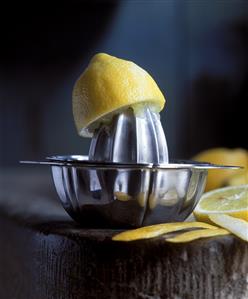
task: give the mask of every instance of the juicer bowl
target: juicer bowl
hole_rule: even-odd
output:
[[[137,227],[167,222],[182,221],[190,215],[198,201],[204,190],[207,174],[207,169],[181,164],[164,164],[162,168],[147,164],[141,165],[142,164],[127,165],[112,163],[105,164],[97,163],[93,164],[89,163],[70,163],[67,159],[67,163],[58,163],[51,164],[53,180],[60,199],[63,206],[70,216],[78,222],[91,226],[104,225],[115,227]]]
[[[23,164],[40,165],[50,166],[52,170],[53,181],[62,205],[71,217],[78,222],[91,227],[138,227],[160,223],[182,221],[190,215],[203,193],[206,181],[208,170],[213,169],[239,169],[242,167],[236,166],[219,165],[208,163],[200,163],[192,161],[179,161],[172,163],[163,164],[143,163],[131,163],[101,162],[89,160],[87,156],[75,155],[69,155],[65,156],[57,156],[49,157],[44,161],[19,161]]]

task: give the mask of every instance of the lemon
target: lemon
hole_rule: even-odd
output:
[[[195,156],[193,160],[201,162],[207,162],[217,164],[229,165],[240,166],[244,167],[247,171],[248,167],[248,151],[244,149],[239,148],[235,149],[221,148],[214,148],[202,152]],[[230,178],[234,175],[241,175],[245,173],[245,170],[232,170],[228,169],[224,170],[217,169],[219,170],[210,170],[208,175],[206,187],[206,191],[212,190],[221,187],[227,183],[229,178]]]
[[[224,185],[227,186],[234,186],[248,184],[248,169],[243,171],[242,171],[237,174],[233,175],[224,182]]]
[[[230,232],[237,236],[243,240],[248,242],[248,222],[242,219],[238,219],[224,214],[215,214],[217,215],[212,215],[210,216],[210,220],[216,224],[226,229]]]
[[[114,113],[122,109],[139,104],[146,104],[150,106],[153,111],[159,112],[163,109],[165,102],[165,98],[154,80],[146,71],[131,61],[123,60],[107,54],[99,53],[92,58],[89,65],[74,85],[72,99],[74,119],[79,135],[86,137],[91,137],[94,129],[98,126],[99,122],[108,121]]]
[[[198,221],[208,222],[211,223],[209,216],[217,214],[227,214],[231,216],[239,218],[248,221],[248,185],[243,185],[241,186],[233,186],[222,188],[205,193],[200,200],[194,211],[194,215]]]

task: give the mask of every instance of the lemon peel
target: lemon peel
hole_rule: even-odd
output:
[[[165,234],[182,230],[187,229],[196,228],[217,229],[219,229],[217,227],[206,223],[198,222],[177,222],[175,223],[170,223],[160,224],[143,227],[137,229],[125,231],[118,234],[112,237],[112,240],[117,241],[123,241],[127,242],[131,241],[154,238]]]
[[[172,238],[167,238],[166,240],[167,242],[176,243],[184,243],[192,241],[198,239],[202,238],[206,238],[210,237],[217,236],[229,235],[230,233],[229,231],[225,229],[215,228],[213,229],[202,229],[186,232],[178,235]]]

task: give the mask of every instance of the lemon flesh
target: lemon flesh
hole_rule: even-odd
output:
[[[74,85],[72,99],[74,121],[79,135],[86,137],[91,137],[94,129],[98,126],[100,122],[108,121],[116,113],[128,107],[138,107],[141,105],[148,105],[154,112],[159,112],[163,109],[165,102],[165,98],[154,80],[146,71],[131,61],[123,60],[107,54],[99,53],[92,58],[89,65]]]
[[[248,168],[248,151],[244,149],[240,148],[233,149],[223,148],[213,148],[204,151],[193,157],[192,159],[199,162],[207,162],[215,164],[231,165],[244,167],[244,169],[238,170],[219,170],[221,169],[215,170],[209,170],[206,187],[206,191],[214,190],[214,189],[222,187],[225,185],[229,185],[228,181],[231,177],[235,175],[239,175],[243,176],[245,181],[245,172]]]
[[[243,185],[241,186],[233,186],[219,189],[205,193],[200,200],[194,211],[194,215],[198,221],[211,222],[208,215],[219,214],[227,214],[241,219],[248,220],[248,185]]]

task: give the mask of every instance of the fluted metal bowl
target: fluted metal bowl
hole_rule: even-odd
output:
[[[59,197],[63,206],[70,216],[78,222],[86,224],[90,226],[99,225],[108,225],[118,227],[137,227],[159,223],[167,222],[182,221],[190,215],[198,201],[204,190],[208,169],[229,168],[236,168],[231,166],[224,166],[205,163],[198,164],[186,161],[178,163],[160,164],[143,163],[139,164],[103,163],[93,161],[89,161],[87,156],[57,156],[49,158],[43,162],[26,161],[25,163],[34,164],[42,164],[51,166],[53,179]]]

